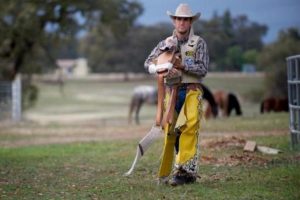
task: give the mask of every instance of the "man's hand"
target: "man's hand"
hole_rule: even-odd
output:
[[[181,57],[180,59],[179,55],[174,55],[171,61],[169,61],[173,64],[174,68],[181,70],[185,69],[184,68],[184,66],[182,64]]]
[[[166,77],[168,78],[172,78],[176,77],[181,76],[181,71],[176,69],[177,68],[174,68],[170,69]]]

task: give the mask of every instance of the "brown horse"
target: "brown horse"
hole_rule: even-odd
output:
[[[129,115],[128,120],[130,124],[132,121],[132,113],[135,112],[135,120],[136,124],[140,124],[139,117],[139,113],[141,108],[144,103],[151,105],[156,105],[157,103],[157,90],[155,87],[147,85],[143,85],[145,86],[137,86],[134,90],[133,95],[131,99],[129,110]],[[211,114],[213,117],[217,117],[218,113],[218,107],[217,103],[216,103],[212,93],[209,89],[208,87],[203,84],[201,84],[203,92],[203,98],[207,101],[209,105],[211,110]]]
[[[261,103],[260,107],[260,111],[261,113],[272,112],[270,111],[277,112],[288,112],[289,110],[288,99],[286,98],[282,98],[268,97],[270,98],[265,98]]]
[[[236,95],[232,93],[228,93],[222,90],[218,90],[213,93],[214,98],[218,106],[219,110],[219,115],[225,117],[226,117],[230,116],[232,111],[235,110],[237,116],[238,114],[238,116],[242,115],[242,112],[240,104],[238,99]],[[207,106],[207,108],[205,112],[205,116],[207,120],[208,119],[211,117],[211,110],[210,106]]]

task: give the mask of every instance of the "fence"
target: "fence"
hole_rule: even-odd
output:
[[[287,58],[287,67],[288,89],[289,106],[290,116],[290,124],[289,126],[290,128],[292,148],[299,147],[300,141],[300,55],[294,55],[296,56],[291,56]]]
[[[1,121],[6,120],[11,120],[15,122],[17,122],[21,120],[21,80],[20,75],[18,75],[13,82],[5,81],[0,81],[0,119]]]

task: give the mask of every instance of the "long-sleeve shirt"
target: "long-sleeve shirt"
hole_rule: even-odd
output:
[[[187,73],[192,74],[198,77],[201,79],[206,76],[207,72],[208,72],[209,58],[207,45],[205,41],[200,37],[196,47],[196,50],[193,63],[183,63],[184,65],[184,71]],[[148,68],[154,61],[158,56],[164,52],[169,50],[171,48],[170,44],[165,41],[167,40],[164,40],[158,43],[158,44],[152,51],[146,60],[144,64],[144,66],[148,71]],[[177,46],[180,52],[180,46],[188,42],[188,38],[185,39],[181,41],[178,40],[177,39],[174,33],[172,37],[175,41],[177,41]]]

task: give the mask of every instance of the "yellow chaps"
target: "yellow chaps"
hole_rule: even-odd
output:
[[[172,170],[172,166],[175,152],[175,145],[177,136],[179,136],[179,141],[178,150],[176,154],[174,166],[175,169],[183,169],[189,173],[196,174],[198,169],[198,138],[201,121],[203,113],[202,102],[203,91],[197,88],[195,89],[187,90],[185,100],[181,109],[179,113],[174,114],[173,124],[167,124],[164,128],[165,136],[163,152],[161,163],[158,176],[160,178],[169,176]],[[167,91],[165,99],[165,108],[170,96],[170,91]]]

